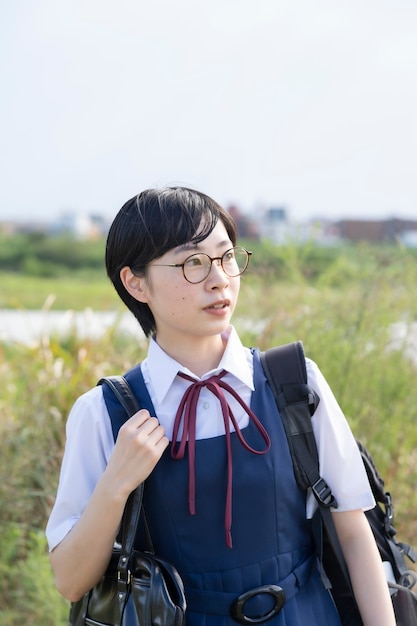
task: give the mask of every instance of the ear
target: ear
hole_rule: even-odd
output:
[[[125,288],[131,296],[140,302],[147,303],[146,290],[146,282],[144,277],[139,277],[133,273],[130,267],[126,266],[121,269],[120,274],[120,278]]]

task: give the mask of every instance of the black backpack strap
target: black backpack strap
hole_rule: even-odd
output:
[[[101,385],[105,384],[109,386],[118,400],[125,410],[128,418],[137,412],[141,408],[137,399],[133,393],[125,377],[123,376],[109,376],[100,379],[96,385]],[[112,422],[112,416],[110,413],[110,419]]]
[[[311,488],[320,505],[337,508],[337,504],[327,484],[320,475],[317,448],[312,426],[311,417],[318,405],[319,398],[315,391],[307,385],[307,375],[303,345],[301,341],[291,343],[273,348],[261,353],[261,360],[265,373],[273,391],[287,437],[292,458],[296,480],[300,487],[304,489]]]
[[[303,489],[311,488],[317,500],[321,519],[340,568],[350,588],[350,578],[329,507],[337,508],[337,502],[325,480],[320,475],[318,453],[311,418],[319,403],[319,397],[313,389],[308,386],[304,349],[301,340],[266,350],[260,354],[265,374],[272,389],[285,430],[291,454],[296,482]],[[323,556],[323,537],[322,524],[316,519],[312,525],[320,560]]]

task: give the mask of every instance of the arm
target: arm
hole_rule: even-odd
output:
[[[396,622],[388,587],[385,577],[381,559],[369,524],[362,510],[354,510],[343,512],[336,512],[332,514],[339,539],[348,568],[356,600],[360,611],[364,626],[395,626]]]
[[[75,601],[96,584],[103,574],[108,564],[127,498],[137,485],[147,478],[167,447],[168,441],[156,418],[151,418],[147,410],[140,410],[121,427],[112,455],[105,470],[97,484],[89,502],[77,523],[58,546],[50,554],[51,565],[54,572],[56,585],[61,594],[71,601]]]

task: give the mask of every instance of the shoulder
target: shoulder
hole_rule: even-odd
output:
[[[66,428],[68,436],[72,435],[87,436],[88,434],[99,433],[103,434],[111,430],[110,422],[106,406],[104,400],[101,386],[96,386],[78,397],[74,403],[69,413]]]
[[[318,377],[320,376],[324,378],[319,367],[315,361],[308,357],[305,358],[306,363],[307,375],[308,379],[312,378],[312,382]]]
[[[97,385],[81,395],[75,401],[71,410],[70,415],[80,413],[87,411],[95,413],[100,411],[104,405],[103,396],[101,385]]]
[[[333,401],[334,396],[332,391],[325,377],[316,362],[306,356],[307,383],[321,396],[330,397]]]

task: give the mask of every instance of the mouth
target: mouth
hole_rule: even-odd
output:
[[[223,301],[218,301],[204,308],[207,310],[221,310],[226,308],[230,306],[230,301],[228,300],[221,300]]]

